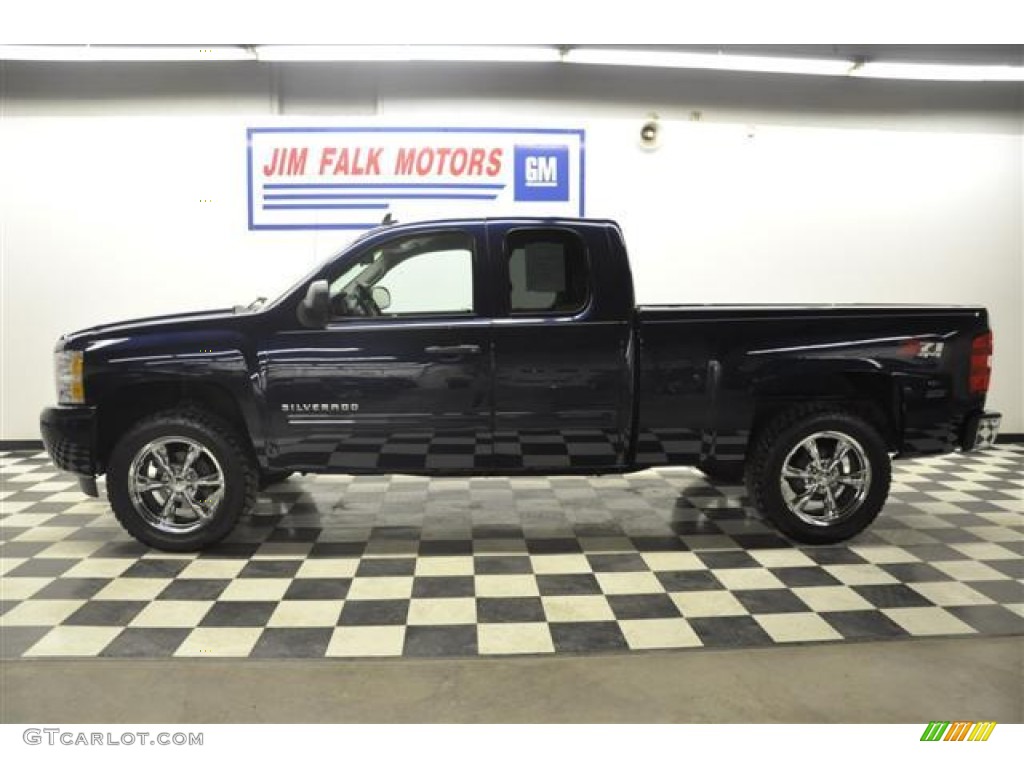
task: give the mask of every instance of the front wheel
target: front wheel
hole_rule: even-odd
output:
[[[193,410],[160,412],[141,420],[122,436],[113,450],[107,471],[108,496],[115,515],[127,532],[142,543],[167,551],[194,551],[218,542],[230,532],[241,515],[256,502],[257,472],[253,461],[230,426],[213,415]]]
[[[796,540],[808,543],[832,543],[846,540],[864,530],[879,514],[887,497],[891,480],[891,464],[886,444],[876,428],[858,415],[845,411],[810,407],[785,412],[768,424],[758,437],[747,470],[748,491],[756,507],[784,533]]]

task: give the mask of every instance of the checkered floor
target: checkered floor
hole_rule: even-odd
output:
[[[1024,634],[1024,445],[1003,445],[985,453],[897,462],[890,503],[870,530],[843,546],[809,547],[792,545],[754,515],[738,486],[714,486],[692,469],[671,469],[608,477],[425,479],[405,476],[296,478],[271,488],[225,544],[198,555],[173,555],[145,549],[123,533],[103,500],[88,499],[39,452],[0,452],[2,559],[0,631],[3,657],[83,656],[142,657],[336,657],[575,653],[694,647],[748,647],[797,642],[843,641],[940,635]]]

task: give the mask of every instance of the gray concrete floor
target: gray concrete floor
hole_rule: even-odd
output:
[[[363,661],[151,660],[14,660],[0,666],[0,718],[7,723],[438,722],[926,722],[936,719],[1024,721],[1024,637],[1006,637],[815,645],[732,651],[653,652],[575,657]]]

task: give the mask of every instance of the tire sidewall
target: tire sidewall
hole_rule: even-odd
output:
[[[216,542],[228,534],[234,526],[245,504],[245,468],[237,452],[223,435],[200,420],[183,414],[176,416],[169,416],[138,425],[123,436],[113,451],[107,474],[108,493],[113,507],[119,519],[129,533],[142,542],[160,549],[174,551],[192,551]],[[225,481],[224,497],[217,509],[213,520],[198,530],[185,534],[171,534],[154,528],[138,513],[131,499],[128,480],[131,464],[138,452],[151,441],[168,436],[182,436],[195,440],[212,453],[221,466]]]
[[[762,468],[761,496],[766,512],[783,532],[799,540],[812,543],[832,543],[848,539],[865,529],[881,511],[888,495],[891,477],[891,466],[887,448],[883,439],[870,425],[857,416],[833,413],[809,417],[786,428],[779,433],[769,450]],[[817,526],[804,522],[790,510],[783,497],[779,482],[786,457],[803,440],[812,434],[824,431],[842,433],[856,440],[862,446],[870,466],[872,479],[868,492],[860,507],[847,518],[832,526]]]

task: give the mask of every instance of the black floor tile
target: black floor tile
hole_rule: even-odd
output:
[[[863,564],[868,562],[853,551],[842,546],[824,546],[822,547],[808,547],[802,548],[803,553],[820,565]]]
[[[770,568],[771,573],[773,574],[788,587],[833,586],[842,583],[821,567],[805,566],[795,566],[791,567]]]
[[[1024,558],[1020,559],[1010,559],[993,561],[991,560],[984,561],[986,565],[1014,579],[1024,579]]]
[[[913,583],[949,581],[953,578],[928,563],[912,563],[881,564],[879,567],[903,583]]]
[[[765,614],[803,612],[812,610],[791,591],[784,589],[757,589],[755,590],[737,590],[732,593],[740,603],[752,614]]]
[[[338,623],[343,626],[386,625],[403,625],[406,621],[409,608],[409,600],[349,600],[345,602]]]
[[[542,602],[538,597],[515,597],[513,598],[477,598],[477,618],[480,623],[517,623],[542,622],[546,620]]]
[[[20,564],[6,574],[4,578],[37,577],[55,577],[59,576],[77,564],[78,560],[51,558],[34,558]]]
[[[475,585],[473,576],[419,576],[414,578],[412,597],[420,598],[474,597],[475,593]]]
[[[310,558],[361,557],[365,551],[366,543],[361,541],[349,542],[344,541],[340,542],[318,542],[313,545],[309,555]]]
[[[267,628],[262,633],[251,653],[252,658],[323,658],[334,631],[329,628]]]
[[[710,569],[761,568],[761,564],[745,551],[735,550],[731,551],[703,551],[698,553],[699,559]]]
[[[960,552],[945,544],[936,543],[932,544],[908,545],[903,547],[907,552],[917,557],[924,562],[931,563],[959,560],[968,560],[968,556]]]
[[[239,574],[237,578],[293,578],[302,565],[302,561],[298,559],[282,560],[259,559],[248,562]]]
[[[412,576],[415,571],[416,563],[415,558],[394,558],[366,559],[361,560],[356,573],[357,577],[388,576]]]
[[[413,657],[475,656],[478,651],[476,626],[471,625],[461,626],[411,626],[406,629],[403,655]]]
[[[460,556],[471,555],[473,552],[473,541],[470,539],[454,539],[450,540],[425,540],[420,542],[419,551],[420,556]]]
[[[532,562],[528,556],[495,555],[479,555],[474,558],[474,573],[478,575],[493,575],[526,574],[533,573]]]
[[[667,594],[644,594],[640,595],[611,595],[606,597],[617,620],[659,618],[678,618],[681,614],[677,606]]]
[[[33,599],[89,599],[114,580],[107,578],[57,578],[44,587],[33,595]],[[2,588],[0,588],[0,594],[2,594]]]
[[[587,555],[588,562],[595,573],[606,572],[644,572],[649,570],[647,564],[639,554],[633,553],[623,553],[621,554],[591,554]]]
[[[200,625],[206,627],[264,627],[278,604],[272,601],[229,601],[215,603],[202,619]]]
[[[290,583],[284,597],[285,600],[334,600],[343,599],[347,596],[351,583],[351,579],[337,577],[333,578],[297,578]]]
[[[944,609],[983,634],[1024,634],[1024,617],[1000,605],[977,605],[975,606],[957,606]]]
[[[138,560],[121,574],[121,578],[176,578],[192,561],[180,559],[167,559],[148,558]]]
[[[883,614],[872,610],[856,611],[824,612],[819,615],[834,627],[845,639],[854,640],[908,637],[909,633]]]
[[[543,539],[537,538],[527,540],[527,550],[531,555],[548,554],[563,554],[580,553],[582,549],[578,539],[562,538],[553,538]]]
[[[130,658],[159,658],[172,656],[188,636],[191,630],[187,628],[137,628],[127,627],[99,654],[103,657]]]
[[[145,608],[148,603],[144,601],[110,600],[92,600],[83,605],[66,619],[62,624],[78,626],[126,626],[140,612]]]
[[[964,582],[966,585],[989,598],[1003,604],[1024,603],[1024,584],[1012,579],[1005,580],[979,581]]]
[[[725,587],[710,571],[700,570],[688,570],[686,571],[667,571],[654,573],[656,577],[667,592],[683,592],[705,590],[721,590]]]
[[[913,589],[903,584],[886,584],[882,585],[858,585],[851,588],[878,609],[913,607],[927,607],[933,605],[929,600]]]
[[[577,622],[551,623],[549,627],[556,652],[582,653],[601,651],[626,650],[628,645],[617,623],[612,621],[605,622]]]
[[[25,626],[0,626],[0,658],[13,659],[21,656],[48,633],[53,627]]]
[[[179,579],[171,582],[158,596],[157,600],[194,600],[205,601],[218,599],[230,583],[230,579]]]
[[[689,547],[677,536],[629,536],[630,539],[637,551],[642,552],[657,552],[688,551]]]
[[[754,619],[748,616],[736,616],[732,617],[689,617],[688,622],[706,647],[745,647],[769,645],[773,642],[771,638]]]
[[[603,592],[594,574],[564,574],[562,575],[540,575],[536,576],[538,587],[541,595],[548,596],[587,595],[598,595]]]

